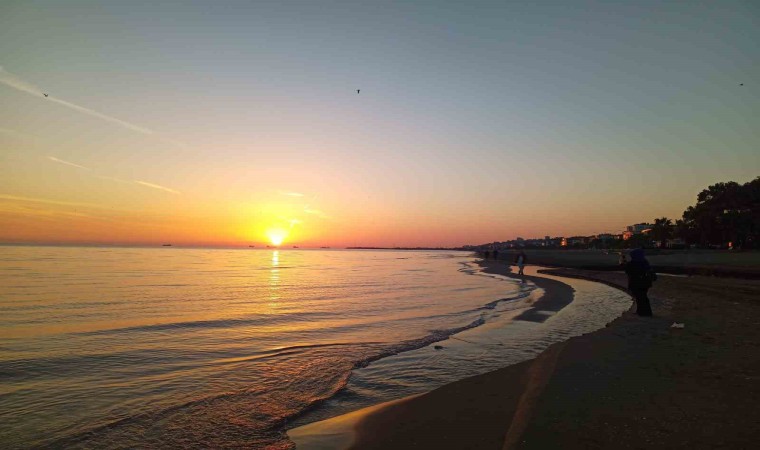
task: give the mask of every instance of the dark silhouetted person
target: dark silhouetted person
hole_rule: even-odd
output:
[[[527,262],[527,257],[525,253],[521,250],[517,255],[515,261],[519,269],[518,274],[518,275],[523,276],[524,276],[524,267]]]
[[[620,254],[619,261],[619,265],[621,266],[625,266],[627,263],[627,259],[625,253],[621,251]]]
[[[650,265],[645,257],[643,249],[635,249],[630,252],[631,261],[625,264],[625,271],[628,277],[628,287],[636,302],[637,307],[636,312],[639,316],[652,316],[653,314],[647,294],[648,289],[652,286],[652,282],[657,278],[652,270]]]
[[[494,260],[498,260],[498,257],[499,253],[497,249],[494,249],[493,252],[493,258]]]
[[[490,255],[490,251],[486,250],[484,253],[484,257],[485,259],[489,259]]]

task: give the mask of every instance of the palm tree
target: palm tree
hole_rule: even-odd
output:
[[[664,248],[668,239],[672,238],[673,226],[672,220],[665,217],[655,219],[650,236],[655,240],[661,242],[660,247]]]

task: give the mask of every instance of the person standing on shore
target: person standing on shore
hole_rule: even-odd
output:
[[[494,249],[492,253],[493,254],[493,258],[494,260],[498,260],[498,253],[499,255],[498,249]]]
[[[519,269],[518,274],[518,275],[523,276],[524,276],[524,267],[527,261],[527,258],[525,253],[521,250],[518,254],[516,258],[516,262]]]
[[[652,282],[656,280],[656,276],[652,270],[648,260],[645,258],[643,249],[635,249],[630,252],[630,260],[625,266],[625,271],[628,277],[628,287],[636,302],[637,307],[636,312],[639,316],[645,316],[650,317],[653,315],[650,303],[647,294],[648,289],[652,286]]]

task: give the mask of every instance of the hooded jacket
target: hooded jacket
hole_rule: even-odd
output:
[[[625,265],[625,271],[628,277],[628,286],[629,290],[636,290],[647,289],[652,286],[651,266],[645,257],[642,249],[636,249],[630,252],[631,261]]]

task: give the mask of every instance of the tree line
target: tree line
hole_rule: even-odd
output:
[[[649,238],[660,243],[663,248],[668,240],[676,238],[683,240],[686,246],[696,245],[704,247],[725,247],[729,245],[734,247],[747,249],[758,248],[758,236],[760,232],[760,176],[751,181],[743,184],[735,182],[723,182],[712,185],[698,194],[696,204],[687,208],[680,219],[674,221],[665,217],[655,219]]]

